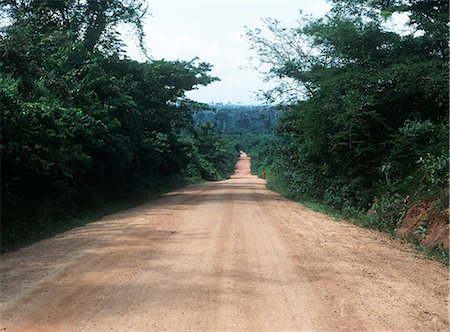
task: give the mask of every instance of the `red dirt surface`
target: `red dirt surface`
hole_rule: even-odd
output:
[[[245,152],[241,151],[240,156],[240,158],[237,163],[235,169],[235,173],[233,177],[245,176],[249,176],[251,175],[250,166],[250,159]]]
[[[448,218],[449,214],[448,207],[440,211],[433,210],[433,200],[416,204],[409,208],[400,226],[396,232],[399,237],[409,240],[414,240],[422,243],[426,246],[432,249],[439,247],[449,250],[449,225]],[[417,233],[418,230],[421,225],[426,228],[425,238]]]
[[[264,181],[249,175],[249,159],[243,154],[235,176],[226,181],[188,186],[144,205],[115,214],[12,253],[1,255],[1,272],[0,330],[17,331],[321,331],[448,331],[448,270],[440,264],[423,258],[408,245],[391,239],[386,235],[343,222],[338,222],[267,190]]]

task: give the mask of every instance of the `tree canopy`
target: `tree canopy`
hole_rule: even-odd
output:
[[[187,61],[169,61],[150,59],[143,63],[128,59],[123,53],[123,41],[118,29],[123,24],[132,24],[144,51],[142,19],[146,12],[145,2],[140,0],[62,1],[2,0],[0,10],[4,23],[0,31],[0,76],[2,203],[2,244],[6,247],[25,242],[37,234],[50,232],[69,219],[104,202],[111,204],[138,193],[157,192],[166,188],[171,184],[180,184],[187,179],[222,179],[231,172],[237,152],[209,128],[197,126],[192,121],[192,109],[202,106],[186,97],[185,92],[218,80],[209,74],[212,65],[194,59]]]
[[[282,102],[284,111],[278,131],[287,142],[276,149],[278,157],[271,162],[272,186],[293,196],[317,200],[347,211],[367,211],[381,200],[394,201],[393,197],[406,198],[427,188],[429,195],[439,189],[434,185],[446,183],[448,164],[448,61],[448,1],[401,0],[397,1],[358,1],[334,0],[332,11],[322,18],[316,19],[303,15],[299,18],[297,26],[288,28],[276,20],[265,20],[265,27],[247,31],[247,36],[262,65],[269,66],[266,77],[281,83],[267,94],[268,99]],[[386,23],[394,13],[407,13],[410,32],[401,34],[389,28]],[[395,227],[398,217],[383,218],[382,214],[376,227],[391,229]]]

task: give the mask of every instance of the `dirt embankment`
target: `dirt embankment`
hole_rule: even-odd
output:
[[[414,205],[409,208],[399,227],[396,232],[399,237],[415,242],[421,243],[430,249],[434,249],[439,247],[448,250],[449,248],[449,210],[448,205],[445,207],[436,209],[434,206],[437,202],[431,201],[426,201]]]
[[[0,330],[15,331],[316,331],[448,331],[448,270],[440,264],[423,258],[408,245],[391,239],[386,235],[342,222],[337,222],[267,190],[264,181],[249,175],[249,160],[243,154],[235,176],[226,181],[189,186],[141,206],[106,217],[98,221],[1,257],[1,283]]]

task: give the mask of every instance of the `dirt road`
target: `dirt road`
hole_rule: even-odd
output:
[[[305,331],[446,331],[448,327],[448,270],[438,263],[421,258],[408,245],[392,240],[385,235],[342,222],[337,222],[265,189],[264,181],[249,175],[248,160],[244,155],[239,163],[236,175],[228,181],[188,186],[142,206],[125,211],[1,257],[1,282],[0,331]]]

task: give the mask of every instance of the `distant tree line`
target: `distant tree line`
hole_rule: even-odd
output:
[[[123,54],[124,43],[116,27],[122,24],[131,24],[144,53],[142,19],[146,11],[144,0],[109,0],[101,1],[1,0],[0,5],[1,22],[0,39],[1,179],[1,233],[2,249],[11,248],[64,228],[71,218],[78,218],[88,211],[98,211],[100,206],[113,205],[122,200],[142,194],[159,192],[171,186],[202,179],[213,180],[224,178],[232,171],[238,153],[210,127],[193,124],[191,109],[205,107],[185,98],[185,92],[218,79],[209,75],[210,65],[197,60],[185,61],[149,60],[145,62],[132,61]]]
[[[200,124],[205,123],[210,123],[214,125],[220,133],[227,134],[227,135],[234,134],[265,133],[271,133],[278,123],[281,112],[273,107],[263,106],[233,105],[212,104],[214,105],[210,105],[211,110],[205,111],[194,111],[193,116],[195,122]]]
[[[274,107],[268,106],[237,105],[229,104],[210,104],[211,110],[205,111],[194,111],[193,115],[194,121],[198,124],[208,124],[216,128],[224,139],[232,144],[237,151],[244,151],[251,154],[255,159],[255,165],[267,164],[270,157],[268,154],[263,159],[257,158],[256,153],[264,145],[277,139],[277,135],[274,131],[278,124],[282,112]]]

